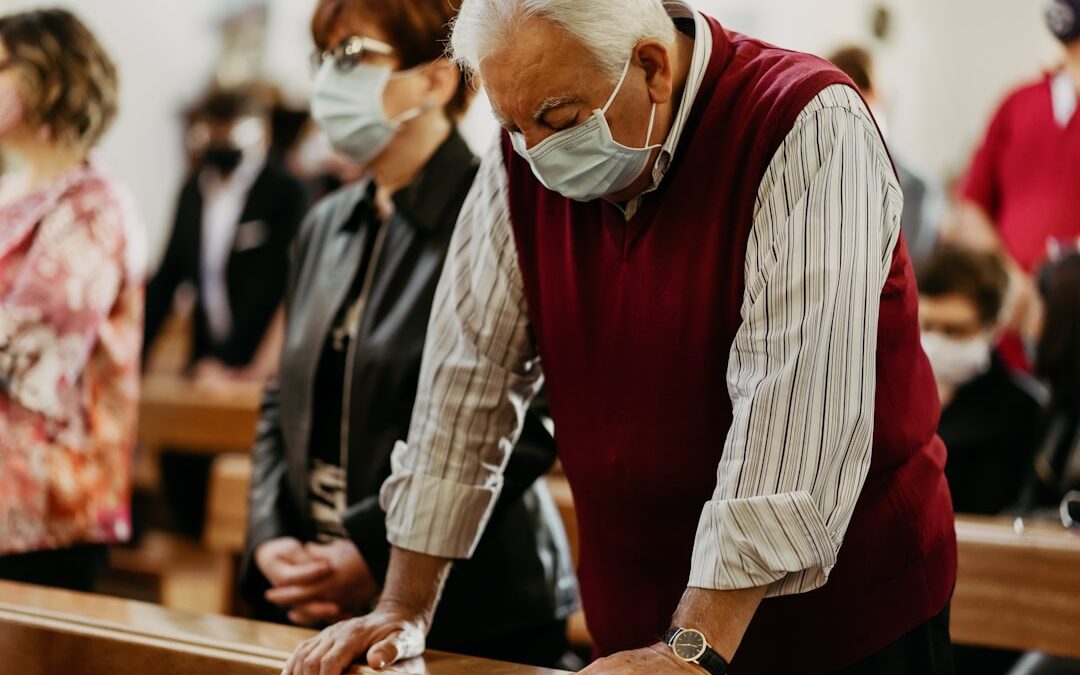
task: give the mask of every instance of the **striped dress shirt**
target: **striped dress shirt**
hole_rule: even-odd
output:
[[[826,583],[869,468],[873,431],[877,329],[880,296],[900,233],[902,196],[892,165],[869,110],[851,87],[825,88],[804,110],[770,164],[760,186],[746,256],[742,324],[731,347],[726,382],[734,417],[718,468],[716,489],[699,520],[688,586],[729,590],[767,585],[769,597],[810,591]],[[457,559],[471,555],[491,513],[528,401],[543,384],[542,368],[533,339],[510,220],[506,170],[499,142],[485,156],[477,180],[462,210],[435,301],[409,438],[392,453],[393,472],[380,493],[390,542],[397,547]],[[702,18],[681,2],[666,2],[672,18],[694,16],[697,24],[693,62],[680,107],[652,177],[662,181],[701,80],[711,47]]]

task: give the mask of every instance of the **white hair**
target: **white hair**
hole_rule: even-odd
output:
[[[676,34],[674,24],[660,0],[463,0],[454,23],[450,43],[450,57],[459,67],[476,74],[482,60],[506,45],[526,21],[535,17],[549,21],[568,35],[578,40],[592,53],[601,69],[614,81],[619,78],[635,45],[644,39],[655,39],[668,44],[674,43]]]

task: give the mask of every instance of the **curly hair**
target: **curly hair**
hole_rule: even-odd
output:
[[[25,101],[26,121],[32,126],[48,128],[52,141],[87,148],[95,146],[116,117],[118,83],[115,65],[96,39],[81,21],[68,11],[60,9],[47,9],[12,14],[0,17],[0,39],[22,80],[21,92]]]

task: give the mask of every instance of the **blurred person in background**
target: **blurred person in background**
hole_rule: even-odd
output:
[[[1056,240],[1070,240],[1080,236],[1080,199],[1076,190],[1080,182],[1080,122],[1076,113],[1080,86],[1080,0],[1048,0],[1045,19],[1050,30],[1065,47],[1064,65],[1010,94],[996,112],[961,189],[962,206],[959,218],[948,234],[949,238],[964,245],[1001,252],[1006,258],[1012,283],[1005,318],[1008,326],[1030,341],[1037,334],[1041,311],[1032,276],[1047,257],[1048,247]],[[1022,343],[1015,337],[1002,346],[1010,366],[1027,368],[1029,361]]]
[[[117,75],[113,62],[83,24],[66,10],[47,10],[0,16],[0,145],[7,170],[0,181],[0,578],[89,591],[104,565],[107,544],[126,540],[130,532],[131,457],[136,434],[140,344],[142,335],[144,256],[143,232],[124,189],[89,155],[116,115]]]
[[[369,170],[367,179],[334,192],[311,211],[298,240],[287,292],[285,342],[277,382],[267,387],[255,449],[246,553],[241,566],[241,590],[264,619],[282,615],[297,624],[320,625],[369,612],[384,583],[391,552],[378,490],[391,472],[391,452],[409,428],[431,308],[458,214],[476,175],[478,162],[456,128],[473,95],[463,75],[442,57],[454,8],[444,0],[320,0],[313,15],[312,30],[317,49],[312,114],[335,149]],[[576,586],[561,520],[541,478],[555,462],[554,439],[532,412],[511,455],[502,492],[488,531],[472,559],[455,563],[429,639],[434,648],[525,663],[554,666],[567,651],[566,618],[577,606]]]
[[[918,270],[932,252],[938,241],[940,228],[946,209],[946,201],[942,185],[916,169],[905,159],[902,152],[890,143],[890,150],[904,196],[904,205],[901,221],[901,228],[905,236],[914,265]],[[850,77],[868,104],[885,139],[889,142],[889,131],[884,101],[876,82],[875,66],[871,53],[862,47],[848,46],[838,50],[829,57],[830,61]]]
[[[1080,489],[1080,254],[1074,245],[1071,251],[1047,265],[1040,275],[1039,287],[1046,307],[1046,316],[1037,350],[1036,373],[1050,388],[1050,401],[1041,429],[1040,442],[1036,451],[1033,480],[1024,497],[1022,507],[1026,510],[1042,508],[1057,510],[1066,494]]]
[[[1054,252],[1051,260],[1040,273],[1038,285],[1045,308],[1045,322],[1037,345],[1036,372],[1050,387],[1050,401],[1040,428],[1041,433],[1031,478],[1020,503],[1021,512],[1035,517],[1045,516],[1074,528],[1080,526],[1080,393],[1080,252],[1075,241],[1064,250]],[[1080,675],[1080,660],[1032,652],[1023,656],[1009,675]]]
[[[994,514],[1016,503],[1033,453],[1040,408],[1037,385],[1023,376],[1011,374],[994,351],[1000,313],[1009,280],[1003,262],[994,254],[946,246],[933,253],[919,273],[919,311],[923,346],[934,372],[943,409],[938,432],[949,451],[945,470],[956,511],[965,513]]]
[[[147,290],[146,350],[151,347],[171,309],[177,289],[186,282],[195,286],[196,300],[193,320],[191,366],[196,376],[209,374],[256,381],[272,373],[278,356],[272,327],[284,293],[289,247],[308,204],[303,185],[286,171],[279,159],[270,153],[269,112],[248,90],[213,90],[190,112],[186,143],[196,166],[181,190],[171,236],[161,263]]]
[[[282,334],[281,304],[285,289],[289,249],[308,204],[305,189],[270,151],[269,113],[258,97],[248,90],[212,90],[190,113],[186,144],[196,167],[181,189],[171,236],[161,264],[147,287],[145,351],[150,349],[173,307],[177,288],[187,284],[194,286],[195,300],[191,328],[190,374],[200,383],[219,387],[233,380],[261,383],[276,369]],[[211,457],[168,450],[161,455],[162,485],[174,528],[189,536],[200,537],[204,520]]]

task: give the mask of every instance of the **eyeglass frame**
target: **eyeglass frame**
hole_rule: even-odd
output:
[[[362,61],[366,54],[376,54],[386,56],[394,56],[397,52],[394,47],[380,40],[360,35],[354,35],[344,39],[335,48],[324,50],[315,50],[311,56],[311,62],[313,69],[317,71],[328,60],[333,60],[336,67],[341,70],[348,71],[352,69]]]

